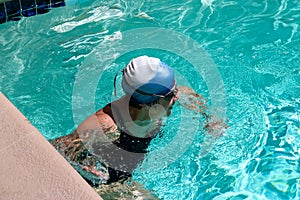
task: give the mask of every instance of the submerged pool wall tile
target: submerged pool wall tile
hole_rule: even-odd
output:
[[[31,124],[4,95],[0,91],[0,133],[1,137],[0,144],[0,199],[3,200],[101,200],[101,198],[73,168]]]
[[[63,0],[10,0],[0,4],[0,24],[9,21],[16,21],[21,19],[21,17],[27,17],[34,16],[38,14],[43,14],[49,12],[50,9],[53,8],[65,6],[65,1]]]
[[[36,0],[37,8],[37,12],[38,14],[42,14],[48,12],[49,12],[50,8],[51,10],[51,5],[50,7],[51,3],[50,0]]]
[[[21,19],[21,9],[19,0],[11,0],[13,1],[8,1],[4,3],[6,8],[7,18],[8,21],[16,21]]]
[[[61,0],[52,0],[51,7],[58,7],[65,6],[65,1]]]
[[[7,19],[5,18],[7,18],[5,9],[4,4],[0,4],[0,24],[3,23],[5,23]]]
[[[21,0],[22,8],[22,16],[27,17],[33,16],[37,14],[36,3],[36,1],[26,0]]]

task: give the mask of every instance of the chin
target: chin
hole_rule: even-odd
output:
[[[171,107],[169,110],[168,108],[167,115],[168,116],[170,116],[172,112]]]

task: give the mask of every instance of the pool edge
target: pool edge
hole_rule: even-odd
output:
[[[0,189],[1,199],[6,200],[41,200],[48,199],[63,200],[70,199],[75,200],[80,199],[99,200],[103,199],[96,192],[73,168],[55,149],[12,103],[0,92],[0,133],[1,137],[0,144]]]

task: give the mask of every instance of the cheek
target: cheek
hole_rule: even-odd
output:
[[[173,99],[175,101],[177,101],[180,97],[180,95],[178,94],[176,94]]]
[[[170,106],[173,106],[176,102],[178,99],[173,98],[170,102]]]

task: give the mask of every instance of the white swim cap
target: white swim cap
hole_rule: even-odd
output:
[[[160,98],[154,95],[164,95],[170,92],[173,88],[175,84],[175,79],[173,70],[166,64],[162,62],[157,58],[145,56],[141,56],[136,58],[132,59],[123,71],[122,81],[122,85],[124,92],[132,97],[135,102],[140,103],[150,103]]]

